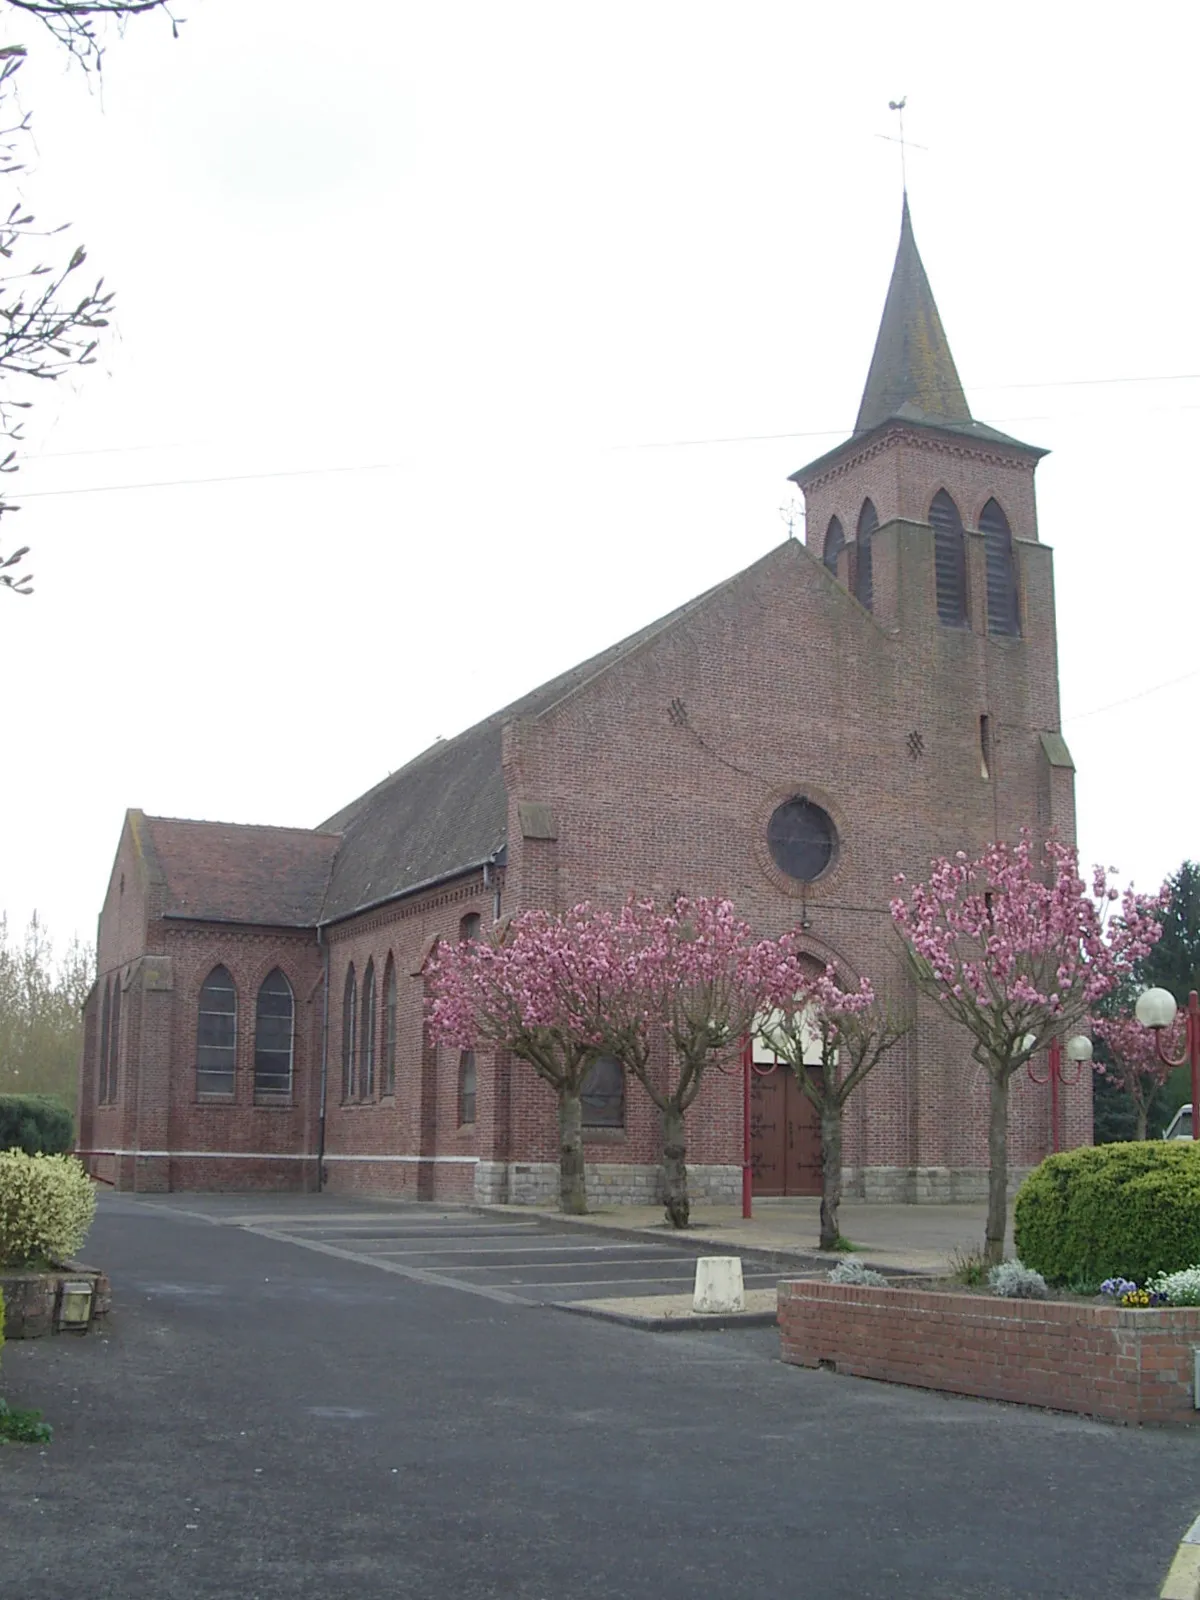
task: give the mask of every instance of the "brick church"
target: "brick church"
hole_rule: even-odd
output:
[[[86,1005],[79,1144],[96,1175],[127,1189],[329,1189],[438,1199],[535,1201],[556,1193],[557,1140],[554,1096],[520,1062],[433,1047],[423,1024],[426,964],[438,941],[484,936],[496,919],[526,908],[619,903],[628,891],[728,895],[763,937],[799,927],[814,957],[912,1004],[887,906],[896,872],[923,876],[931,857],[1032,830],[1074,837],[1072,762],[1060,733],[1051,550],[1038,539],[1033,478],[1041,452],[972,418],[917,248],[905,200],[897,255],[854,434],[792,476],[805,495],[807,531],[659,620],[413,760],[312,831],[127,814],[98,927],[98,979]],[[849,1103],[846,1133],[847,1190],[869,1198],[926,1201],[980,1198],[986,1189],[987,1086],[962,1034],[922,1007],[915,1028]],[[585,1091],[585,1154],[594,1198],[652,1200],[659,1190],[659,1114],[614,1061],[600,1061]],[[782,1072],[759,1079],[753,1124],[755,1192],[779,1196],[820,1190],[815,1130],[797,1086]],[[740,1186],[743,1128],[739,1082],[713,1073],[688,1120],[693,1193],[732,1199]],[[1047,1089],[1015,1083],[1010,1161],[1019,1171],[1050,1149]],[[1064,1093],[1063,1145],[1090,1141],[1090,1083]]]

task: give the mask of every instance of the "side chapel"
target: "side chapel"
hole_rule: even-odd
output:
[[[1031,830],[1074,838],[1073,765],[1060,731],[1051,550],[1038,537],[1033,475],[1042,452],[972,418],[915,241],[907,201],[881,324],[853,435],[792,475],[807,502],[806,542],[789,539],[734,576],[450,740],[439,742],[312,831],[127,814],[98,927],[98,979],[86,1005],[78,1143],[94,1173],[124,1189],[328,1189],[441,1199],[534,1202],[556,1192],[557,1148],[554,1097],[530,1072],[502,1055],[435,1049],[423,1024],[426,962],[438,941],[481,937],[498,917],[527,908],[620,902],[628,892],[727,895],[764,937],[798,925],[814,958],[903,1001],[908,980],[887,910],[896,873],[924,876],[931,858]],[[967,1200],[986,1193],[987,1088],[964,1036],[923,1006],[915,1028],[849,1103],[846,1134],[847,1191],[875,1200]],[[659,1190],[659,1115],[613,1061],[598,1062],[584,1100],[589,1187],[609,1200],[652,1200]],[[819,1192],[819,1147],[806,1103],[784,1073],[759,1080],[753,1117],[755,1192],[778,1195]],[[714,1073],[688,1118],[693,1193],[732,1200],[739,1191],[743,1138],[740,1084]],[[1015,1086],[1010,1160],[1019,1171],[1050,1149],[1048,1091],[1021,1079]],[[1063,1146],[1091,1140],[1088,1082],[1063,1093]]]

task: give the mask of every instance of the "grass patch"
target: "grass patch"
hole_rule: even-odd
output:
[[[982,1249],[970,1247],[956,1247],[949,1260],[949,1277],[954,1282],[970,1288],[987,1287],[990,1268]]]
[[[0,1443],[14,1442],[25,1443],[48,1443],[52,1436],[52,1427],[41,1419],[41,1412],[34,1410],[19,1410],[11,1408],[4,1399],[0,1396]]]

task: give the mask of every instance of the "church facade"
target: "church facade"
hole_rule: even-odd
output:
[[[973,1199],[986,1192],[987,1085],[964,1036],[912,996],[887,909],[896,873],[924,876],[931,858],[1030,830],[1074,838],[1073,767],[1060,731],[1051,550],[1039,538],[1033,487],[1039,451],[972,419],[916,246],[906,200],[897,257],[856,427],[847,442],[793,474],[805,497],[807,532],[638,633],[417,758],[313,831],[127,815],[98,929],[98,979],[85,1009],[79,1145],[95,1175],[130,1189],[311,1188],[483,1201],[548,1199],[556,1190],[557,1138],[554,1097],[520,1062],[434,1047],[424,1024],[427,961],[439,941],[484,936],[497,919],[528,908],[619,903],[627,893],[727,895],[763,937],[798,928],[810,954],[916,1012],[916,1026],[849,1103],[845,1151],[848,1192],[899,1200]],[[616,1201],[655,1198],[662,1150],[657,1111],[613,1062],[599,1062],[585,1096],[585,1152],[592,1195]],[[756,1192],[814,1193],[820,1173],[806,1104],[781,1073],[757,1079],[753,1126]],[[687,1120],[693,1192],[733,1200],[740,1189],[743,1136],[741,1085],[714,1072]],[[1010,1159],[1019,1172],[1051,1148],[1047,1089],[1015,1083]],[[1091,1140],[1090,1082],[1063,1092],[1063,1146]]]

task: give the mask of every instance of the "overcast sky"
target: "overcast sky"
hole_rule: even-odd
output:
[[[319,4],[312,0],[184,0],[181,38],[150,16],[113,41],[99,95],[23,19],[6,16],[7,37],[31,44],[22,101],[35,117],[37,161],[23,188],[43,221],[68,221],[120,299],[102,362],[39,402],[6,536],[34,546],[35,598],[0,597],[0,664],[5,686],[5,857],[0,904],[19,925],[36,906],[59,938],[93,933],[124,811],[311,826],[421,750],[751,562],[786,536],[787,474],[847,435],[865,378],[898,235],[901,177],[889,100],[908,94],[909,180],[916,235],[975,416],[1053,451],[1038,471],[1041,537],[1055,548],[1065,733],[1077,762],[1081,850],[1148,888],[1199,848],[1190,739],[1197,690],[1195,444],[1200,408],[1197,255],[1196,13],[1188,6],[730,3],[683,0]]]

